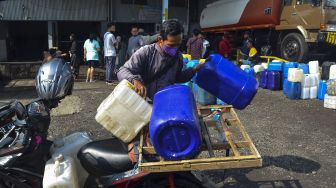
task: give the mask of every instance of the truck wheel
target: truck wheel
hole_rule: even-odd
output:
[[[289,61],[299,62],[303,62],[306,58],[308,51],[308,45],[302,35],[297,33],[288,33],[283,39],[281,43],[281,57]]]

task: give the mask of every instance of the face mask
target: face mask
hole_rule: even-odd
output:
[[[165,53],[171,56],[175,56],[177,52],[177,48],[172,47],[165,45],[163,45],[163,49]]]

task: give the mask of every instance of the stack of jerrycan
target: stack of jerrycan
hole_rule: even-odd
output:
[[[281,90],[282,85],[281,82],[282,73],[283,67],[283,62],[279,62],[277,61],[269,63],[268,67],[269,68],[261,73],[260,83],[260,87],[265,88],[272,90]]]
[[[284,63],[283,68],[283,92],[285,96],[287,95],[288,87],[288,74],[289,68],[296,68],[298,67],[298,63],[296,62],[286,62],[288,63]]]
[[[77,157],[77,154],[80,148],[91,141],[87,133],[83,132],[78,132],[67,136],[63,138],[56,139],[53,143],[50,149],[51,159],[47,163],[45,167],[43,182],[43,187],[50,188],[55,186],[60,187],[83,187],[88,175],[86,171],[82,166]]]
[[[202,88],[218,98],[227,104],[229,104],[238,109],[244,109],[252,100],[256,94],[258,85],[256,80],[254,77],[250,76],[234,64],[226,59],[217,54],[214,54],[209,56],[207,60],[197,73],[196,79],[196,83]]]
[[[301,84],[302,88],[301,93],[301,99],[316,99],[318,94],[318,90],[319,82],[315,75],[309,74],[305,74]]]
[[[151,142],[153,145],[157,154],[168,160],[178,160],[191,158],[198,154],[201,144],[201,136],[199,124],[199,118],[197,112],[196,104],[192,93],[189,87],[182,85],[173,85],[164,88],[157,92],[154,97],[152,114],[149,125],[150,137]]]
[[[321,79],[321,76],[319,70],[319,62],[317,61],[310,61],[309,64],[309,74],[310,74],[315,77],[316,80],[317,78],[318,84]]]
[[[293,100],[298,99],[300,99],[301,95],[301,83],[304,78],[303,70],[298,68],[289,68],[288,71],[288,76],[286,84],[286,97]]]
[[[325,94],[324,102],[324,106],[325,108],[336,109],[336,79],[329,79],[327,82],[327,94]]]
[[[135,137],[144,126],[148,124],[151,116],[152,109],[151,105],[147,103],[144,99],[133,90],[133,85],[129,82],[127,80],[123,80],[117,85],[113,91],[100,105],[97,110],[97,113],[95,118],[97,122],[101,124],[105,128],[109,131],[115,136],[124,142],[127,143],[133,140]]]

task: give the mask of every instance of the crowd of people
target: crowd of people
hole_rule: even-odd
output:
[[[132,27],[131,32],[131,36],[127,42],[119,36],[116,36],[116,25],[110,22],[107,26],[107,30],[103,36],[102,42],[95,34],[90,34],[89,38],[85,41],[83,46],[80,46],[77,40],[75,34],[71,34],[70,37],[71,44],[67,53],[63,53],[56,48],[52,48],[44,52],[44,62],[51,61],[49,60],[56,57],[63,58],[68,57],[72,69],[74,74],[75,78],[79,76],[79,68],[83,61],[87,67],[86,82],[94,82],[95,69],[100,66],[106,70],[106,84],[111,85],[113,80],[117,78],[117,72],[121,66],[132,59],[132,57],[141,47],[159,42],[160,40],[161,33],[151,35],[145,34],[143,28]],[[193,29],[193,34],[183,46],[183,36],[182,34],[181,44],[179,44],[179,49],[187,49],[182,53],[186,53],[190,54],[192,59],[196,60],[208,57],[210,53],[216,52],[226,58],[230,59],[236,55],[232,47],[232,38],[229,32],[224,32],[219,41],[214,44],[213,41],[209,41],[204,33],[197,29]],[[243,34],[243,41],[240,48],[237,49],[243,59],[243,63],[252,65],[258,61],[258,52],[254,46],[249,32],[248,31]],[[173,55],[176,53],[174,48],[167,46],[165,52],[169,55]],[[211,47],[210,45],[216,45]],[[82,51],[84,57],[82,57]]]

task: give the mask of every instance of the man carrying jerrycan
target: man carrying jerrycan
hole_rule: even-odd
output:
[[[157,43],[145,46],[136,51],[126,63],[119,70],[117,74],[119,81],[126,79],[133,84],[136,92],[143,97],[148,97],[152,100],[156,92],[162,88],[177,83],[183,83],[189,81],[200,68],[202,64],[199,64],[193,68],[186,69],[184,66],[182,55],[178,49],[182,42],[183,28],[180,22],[176,20],[166,20],[163,24]]]

